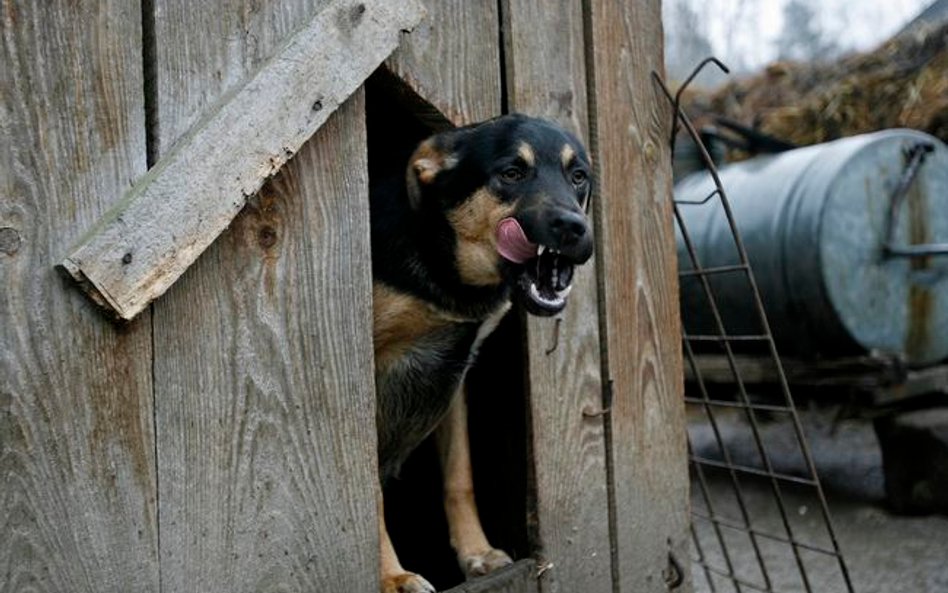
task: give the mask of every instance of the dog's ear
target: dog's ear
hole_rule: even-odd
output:
[[[420,206],[423,192],[423,187],[432,184],[438,175],[457,166],[459,158],[456,152],[457,145],[463,132],[455,130],[436,135],[422,142],[411,156],[406,174],[406,185],[411,206],[416,209]]]

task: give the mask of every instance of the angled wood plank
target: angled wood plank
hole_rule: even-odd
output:
[[[611,0],[591,0],[588,27],[593,42],[591,103],[596,161],[600,172],[598,256],[603,299],[607,373],[612,386],[611,453],[614,481],[616,590],[625,593],[666,592],[670,551],[682,566],[687,564],[688,480],[684,415],[681,340],[671,196],[671,178],[669,148],[670,108],[650,79],[651,71],[663,71],[661,0],[638,0],[622,3]]]
[[[358,90],[246,206],[221,237],[169,293],[154,305],[156,409],[160,496],[162,582],[164,590],[233,593],[262,591],[377,590],[376,466],[371,331],[371,292],[364,96]],[[241,72],[248,76],[280,46],[281,36],[335,2],[299,0],[261,3],[255,0],[219,0],[197,4],[187,0],[155,0],[158,151],[171,147],[199,115],[203,96],[207,105],[240,85]]]
[[[529,397],[535,489],[533,505],[536,521],[533,543],[542,564],[552,565],[539,580],[540,591],[577,591],[606,593],[612,591],[604,421],[600,369],[596,267],[593,261],[578,269],[569,303],[560,320],[527,318]],[[565,0],[552,3],[533,0],[504,0],[506,75],[510,110],[553,119],[588,142],[585,59],[582,4]]]
[[[412,95],[409,99],[434,129],[470,124],[500,115],[501,91],[498,4],[495,0],[425,0],[427,15],[406,40],[386,62],[388,69],[406,84],[406,92]]]
[[[109,196],[120,195],[146,170],[142,96],[140,15],[137,3],[109,0],[65,2],[4,1],[0,22],[0,129],[0,320],[0,567],[0,591],[158,592],[158,576],[155,468],[152,411],[150,316],[117,332],[78,292],[66,291],[51,265],[79,235],[109,208]]]
[[[423,11],[415,1],[379,0],[374,1],[330,0],[277,51],[259,49],[266,40],[278,41],[279,35],[262,39],[236,27],[224,39],[206,35],[198,44],[199,49],[216,40],[227,46],[253,44],[256,54],[270,57],[245,84],[221,96],[203,95],[205,105],[218,102],[218,106],[205,112],[173,149],[163,147],[164,158],[115,206],[62,261],[61,266],[98,304],[120,319],[130,320],[171,285],[234,218],[249,197],[288,160],[397,45],[402,30],[409,29],[421,19]],[[159,128],[181,129],[159,106],[157,117]],[[190,75],[223,76],[221,71],[191,70]],[[155,23],[167,22],[158,1]],[[254,14],[252,5],[242,14]],[[234,14],[223,9],[217,16]],[[159,71],[157,85],[163,85]]]

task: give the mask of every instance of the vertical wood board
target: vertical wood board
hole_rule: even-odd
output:
[[[500,114],[501,95],[498,9],[496,0],[425,0],[427,15],[411,34],[405,38],[399,49],[386,62],[386,66],[404,82],[414,96],[414,101],[419,109],[433,108],[432,121],[427,122],[439,127],[460,126],[491,118]]]
[[[219,98],[241,87],[250,75],[266,62],[295,31],[308,22],[329,4],[330,0],[217,0],[197,3],[184,0],[151,0],[154,6],[156,75],[155,116],[160,152],[166,155]]]
[[[374,484],[376,467],[371,342],[371,288],[367,264],[368,231],[361,92],[344,105],[273,181],[269,182],[207,253],[156,308],[156,394],[163,585],[170,591],[234,592],[268,590],[309,591],[343,587],[366,592],[377,588],[377,543]]]
[[[541,564],[551,564],[539,581],[540,591],[612,592],[607,479],[600,371],[597,292],[595,264],[591,261],[577,270],[569,303],[560,320],[527,317],[529,399],[535,491],[535,543]],[[503,21],[509,109],[558,121],[588,144],[588,131],[583,16],[580,3],[564,0],[551,4],[532,0],[505,0]]]
[[[162,585],[169,591],[234,592],[268,590],[294,591],[333,590],[373,591],[377,588],[376,464],[371,336],[371,291],[364,99],[361,90],[342,106],[286,166],[248,204],[234,222],[154,308],[156,361],[156,417],[160,497]],[[324,3],[217,1],[198,5],[182,0],[155,0],[159,151],[164,152],[200,115],[200,111],[265,61],[296,23],[309,19]]]
[[[508,107],[510,111],[522,111],[529,115],[547,118],[559,123],[588,143],[588,123],[585,54],[586,49],[583,26],[583,11],[580,3],[558,0],[552,3],[539,0],[502,0],[504,25],[503,38],[505,49],[504,73],[508,92]]]
[[[604,305],[608,380],[612,380],[611,447],[614,483],[617,590],[624,593],[665,592],[669,552],[674,552],[681,566],[687,566],[688,486],[677,282],[672,211],[669,144],[670,108],[651,79],[651,71],[663,71],[661,1],[641,0],[620,3],[613,0],[590,0],[589,28],[593,41],[593,125],[602,196],[598,204],[600,280]]]
[[[151,341],[149,316],[121,329],[114,328],[79,293],[69,290],[52,268],[78,234],[106,211],[111,197],[122,193],[146,168],[141,66],[141,19],[137,3],[114,1],[38,2],[4,1],[0,25],[0,226],[0,456],[0,591],[153,592],[159,590],[154,441],[152,426]]]

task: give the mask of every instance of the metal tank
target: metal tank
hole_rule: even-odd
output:
[[[902,355],[909,364],[924,365],[948,358],[948,147],[936,138],[912,130],[886,130],[724,166],[719,173],[749,257],[780,353],[804,357],[849,355],[873,350]],[[739,264],[737,251],[719,199],[705,200],[715,188],[708,173],[695,173],[676,184],[675,195],[683,221],[704,268]],[[725,273],[709,276],[728,334],[760,334],[746,276],[740,273]],[[698,278],[685,275],[681,280],[683,317],[688,334],[717,334],[710,309]],[[678,253],[680,270],[693,269],[679,230]]]

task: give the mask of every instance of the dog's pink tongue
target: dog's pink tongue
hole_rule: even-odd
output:
[[[515,218],[505,218],[499,222],[497,229],[497,247],[501,256],[514,263],[522,263],[537,255],[538,246],[528,240],[522,228]]]

